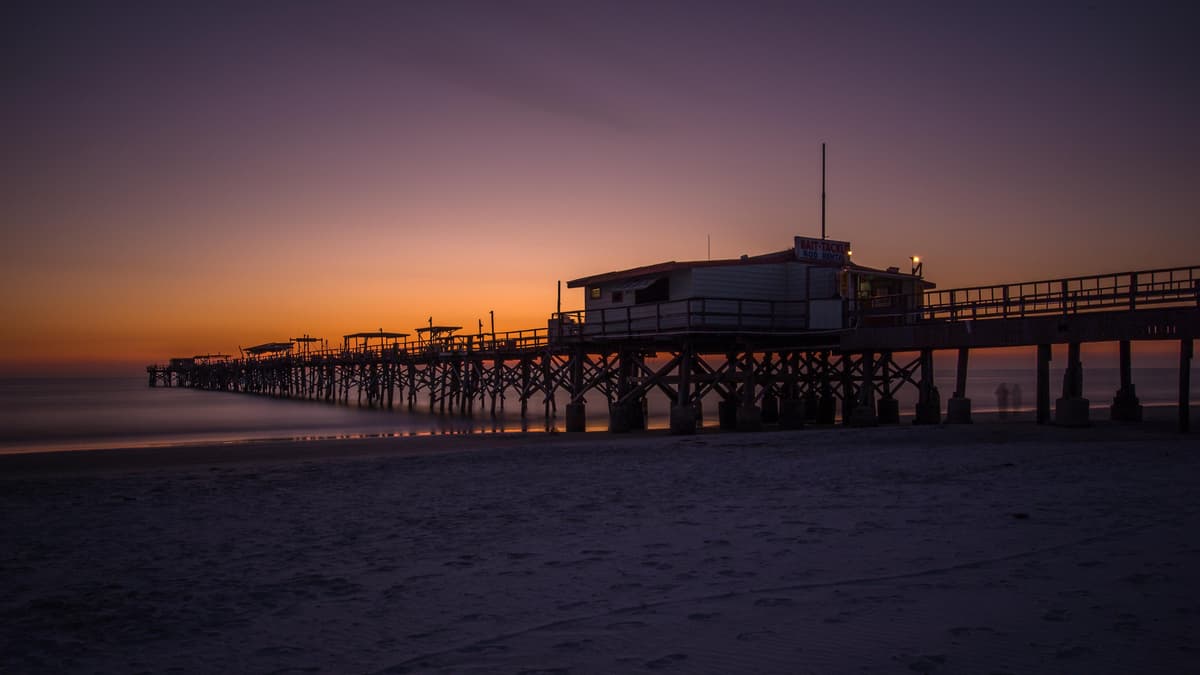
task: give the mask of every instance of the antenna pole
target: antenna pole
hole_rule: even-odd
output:
[[[826,239],[826,175],[825,171],[826,161],[826,144],[822,143],[821,150],[822,148],[822,165],[821,208],[821,235],[822,240]]]

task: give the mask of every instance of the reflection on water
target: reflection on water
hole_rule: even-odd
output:
[[[400,407],[392,411],[301,400],[288,400],[224,392],[210,392],[176,388],[148,388],[143,378],[111,379],[0,379],[0,453],[54,450],[79,450],[118,447],[144,447],[273,439],[338,439],[556,431],[556,420],[546,421],[540,410],[524,419],[510,410],[496,416],[476,410],[473,415],[432,414]]]
[[[108,379],[0,379],[0,453],[64,449],[77,450],[122,447],[144,447],[273,439],[328,439],[395,438],[410,436],[555,432],[561,430],[564,397],[555,402],[559,414],[546,418],[542,399],[530,400],[527,417],[520,416],[518,399],[511,392],[495,417],[482,406],[469,415],[429,413],[418,404],[414,412],[399,404],[394,410],[368,409],[350,405],[174,388],[148,388],[143,377]],[[1032,410],[1036,400],[1036,376],[1032,368],[974,368],[969,372],[967,394],[976,413],[994,412],[997,408],[995,392],[1000,383],[1021,386],[1023,411]],[[1178,371],[1173,368],[1133,368],[1133,377],[1143,405],[1172,404],[1177,401]],[[1085,368],[1084,393],[1095,407],[1108,407],[1120,381],[1115,368]],[[669,401],[656,389],[647,396],[647,427],[654,430],[668,427]],[[608,428],[607,402],[594,391],[587,399],[587,429],[602,430]],[[917,391],[907,384],[896,393],[904,417],[913,413]],[[954,370],[940,368],[935,375],[944,402],[953,390]],[[716,397],[701,402],[705,426],[716,425]],[[1051,373],[1051,396],[1056,399],[1061,390],[1062,368]],[[1192,401],[1199,400],[1200,378],[1192,377]]]

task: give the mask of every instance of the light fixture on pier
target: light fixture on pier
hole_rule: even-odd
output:
[[[921,260],[920,256],[910,256],[911,266],[911,274],[918,277],[922,276],[923,270],[923,263]]]

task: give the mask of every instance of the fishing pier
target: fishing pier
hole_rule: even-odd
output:
[[[1179,349],[1178,428],[1190,430],[1190,367],[1200,323],[1200,266],[1104,274],[1021,283],[939,290],[923,278],[920,260],[913,258],[911,270],[867,268],[850,262],[849,243],[797,237],[793,249],[731,260],[666,263],[577,279],[567,285],[585,290],[585,309],[553,312],[544,328],[463,334],[461,327],[429,324],[410,333],[370,331],[345,335],[339,347],[309,336],[243,348],[240,355],[205,354],[147,367],[149,386],[182,387],[455,414],[495,413],[516,402],[523,417],[539,406],[547,419],[555,419],[562,399],[566,431],[585,431],[587,405],[606,405],[611,432],[645,428],[647,394],[658,389],[671,403],[670,428],[673,433],[693,433],[704,419],[703,400],[717,398],[717,418],[721,429],[799,428],[807,424],[877,425],[901,422],[897,393],[907,386],[916,390],[913,424],[970,423],[972,402],[965,395],[972,349],[1036,346],[1036,421],[1080,427],[1090,424],[1090,402],[1083,397],[1083,343],[1118,342],[1120,383],[1108,413],[1113,420],[1139,421],[1143,412],[1130,372],[1133,341],[1172,341]],[[946,350],[957,353],[954,389],[944,402],[933,377],[933,353]],[[1051,347],[1067,344],[1067,361],[1061,389],[1050,382]]]

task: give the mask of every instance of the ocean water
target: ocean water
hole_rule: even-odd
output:
[[[147,386],[145,377],[118,378],[0,379],[0,453],[217,443],[262,439],[309,439],[480,433],[522,430],[520,416],[507,415],[496,420],[477,412],[474,417],[409,413],[233,393]],[[530,417],[526,425],[535,424],[533,430],[544,429],[544,417]]]
[[[419,404],[413,413],[399,405],[393,411],[232,393],[148,387],[144,376],[123,378],[0,379],[0,453],[224,443],[261,439],[304,439],[390,437],[444,434],[480,434],[561,430],[565,399],[558,398],[558,416],[547,421],[541,401],[531,401],[527,418],[521,419],[516,395],[509,394],[505,411],[496,417],[479,408],[471,415],[429,413]],[[1036,402],[1036,376],[1033,367],[979,368],[969,370],[967,393],[975,413],[996,412],[995,388],[1002,382],[1011,390],[1015,384],[1022,390],[1020,409],[1031,412]],[[1178,393],[1178,369],[1169,367],[1133,368],[1133,379],[1143,406],[1176,404]],[[1094,409],[1108,408],[1120,378],[1116,368],[1088,367],[1085,362],[1084,393]],[[669,401],[656,391],[647,396],[648,428],[660,429],[668,427]],[[588,400],[588,430],[606,430],[608,421],[605,400],[594,393]],[[934,374],[944,403],[954,389],[954,368],[938,367]],[[916,399],[916,388],[906,385],[897,393],[902,417],[912,416]],[[1051,399],[1060,396],[1063,373],[1060,360],[1051,371]],[[705,426],[716,425],[716,397],[703,401]],[[1200,379],[1192,367],[1191,402],[1200,404]]]

